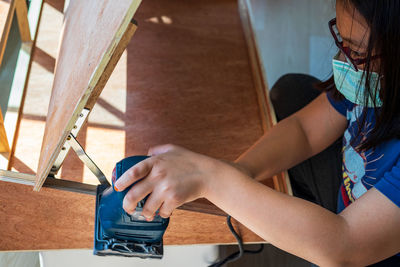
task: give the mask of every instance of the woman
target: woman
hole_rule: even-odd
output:
[[[400,240],[400,26],[400,0],[336,0],[336,18],[329,23],[334,38],[340,52],[333,60],[333,79],[321,85],[327,89],[305,107],[281,121],[233,164],[229,164],[171,145],[158,146],[149,150],[150,158],[134,166],[119,179],[115,186],[117,190],[123,190],[135,181],[145,177],[127,193],[123,204],[125,211],[132,214],[138,201],[150,193],[142,214],[150,221],[158,209],[162,217],[169,217],[175,208],[186,202],[205,197],[269,242],[282,249],[321,266],[365,266],[389,259],[391,266],[399,264]],[[262,185],[257,180],[274,175],[322,152],[331,156],[321,162],[323,176],[314,174],[315,166],[305,168],[304,163],[289,171],[295,194],[305,199],[282,194]],[[339,172],[335,169],[337,140],[343,137],[342,161],[340,175],[341,185],[336,186]],[[294,90],[305,86],[304,78],[294,81],[291,77]],[[274,90],[286,82],[287,77],[276,85]],[[333,169],[326,170],[330,163]],[[320,203],[324,208],[312,202]]]

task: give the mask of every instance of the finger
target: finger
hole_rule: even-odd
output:
[[[142,181],[138,183],[129,190],[125,196],[123,202],[123,208],[128,214],[132,214],[135,210],[138,202],[145,198],[146,196],[152,192],[153,186],[153,185],[145,180]]]
[[[142,214],[147,220],[151,220],[153,219],[155,215],[157,210],[159,209],[163,202],[163,197],[162,199],[161,194],[158,194],[153,191],[148,198],[143,208]]]
[[[116,191],[122,191],[135,182],[148,175],[150,172],[153,166],[153,162],[152,158],[148,158],[148,159],[142,161],[138,163],[129,169],[115,182],[114,187]]]
[[[165,201],[162,205],[159,210],[159,215],[164,218],[169,218],[172,214],[172,212],[178,207],[173,202],[169,202]]]
[[[168,152],[177,148],[177,146],[170,144],[163,144],[165,145],[161,145],[150,148],[148,152],[148,155],[151,156],[162,154]]]

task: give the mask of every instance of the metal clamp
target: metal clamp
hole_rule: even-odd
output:
[[[70,146],[68,142],[65,142],[57,158],[52,167],[50,172],[50,176],[55,176],[61,167],[70,149]],[[89,109],[83,109],[78,118],[72,130],[71,129],[71,134],[75,137],[77,136],[80,130],[87,118],[90,111]]]
[[[53,165],[48,178],[55,178],[55,176],[61,167],[71,147],[75,152],[79,158],[91,171],[98,179],[100,183],[105,185],[110,186],[110,184],[106,178],[104,174],[89,156],[88,156],[83,148],[76,139],[76,136],[86,120],[90,111],[89,109],[83,109],[76,122],[61,150],[54,164]],[[72,188],[76,186],[71,184]],[[68,187],[70,184],[64,186]],[[51,182],[55,184],[55,181]]]
[[[86,153],[85,151],[76,139],[72,134],[70,134],[67,139],[69,144],[71,147],[75,152],[79,158],[91,171],[98,179],[100,182],[102,184],[110,186],[110,184],[103,173],[94,162]]]

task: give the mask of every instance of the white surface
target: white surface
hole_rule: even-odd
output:
[[[41,267],[88,267],[92,266],[99,267],[108,267],[112,266],[123,267],[134,267],[132,266],[149,267],[169,266],[178,267],[205,267],[217,259],[218,253],[218,247],[209,245],[198,245],[194,246],[164,246],[164,256],[162,260],[152,259],[128,258],[112,256],[101,257],[92,255],[92,250],[62,250],[46,251],[40,252]]]
[[[328,21],[335,16],[334,0],[246,0],[250,5],[250,12],[255,33],[269,86],[272,87],[278,78],[287,73],[303,73],[315,75],[318,79],[325,79],[331,72],[332,68],[330,64],[334,53],[332,50],[337,51],[328,28]]]
[[[39,256],[38,252],[0,252],[0,267],[38,267],[40,266],[39,261]]]
[[[309,74],[310,74],[322,80],[326,80],[333,74],[332,67],[332,58],[337,54],[338,50],[336,46],[332,41],[332,37],[330,36],[326,37],[322,36],[310,36],[309,57]]]

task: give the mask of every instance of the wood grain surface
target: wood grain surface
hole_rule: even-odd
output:
[[[78,139],[88,153],[109,178],[116,162],[127,156],[146,154],[149,147],[165,143],[174,143],[203,154],[226,160],[234,160],[262,136],[264,131],[245,40],[235,0],[185,0],[145,0],[134,17],[138,22],[138,29],[94,107],[88,122],[80,131]],[[89,248],[93,247],[94,197],[44,188],[39,192],[32,192],[32,187],[0,182],[0,250],[23,250]],[[17,171],[33,173],[39,161],[40,141],[43,136],[52,78],[52,68],[58,45],[56,31],[60,15],[54,14],[54,10],[46,4],[38,38],[38,45],[41,50],[35,49],[34,60],[13,167]],[[179,244],[212,244],[235,243],[224,217],[180,210],[176,210],[173,214],[164,239],[166,245]],[[96,184],[95,179],[74,154],[70,153],[64,162],[60,178]],[[259,242],[263,240],[243,226],[235,223],[246,242]],[[273,187],[272,180],[267,180],[268,185]]]
[[[93,244],[95,198],[94,197],[55,190],[44,188],[39,192],[33,192],[31,186],[27,186],[1,182],[0,207],[0,218],[1,232],[0,251],[31,250],[66,249],[79,248],[92,248]],[[169,226],[164,237],[164,244],[223,243],[230,243],[234,242],[223,217],[176,210],[171,218]],[[248,231],[243,232],[245,240],[260,240],[257,236]],[[34,207],[25,201],[35,202]],[[22,194],[16,199],[15,192]],[[12,203],[8,199],[13,199]]]
[[[114,53],[140,3],[140,0],[127,0],[115,1],[109,0],[99,1],[93,0],[87,1],[71,0],[65,15],[65,21],[62,36],[62,40],[57,59],[52,94],[48,111],[45,130],[37,173],[37,181],[34,189],[38,191],[46,178],[68,135],[72,129],[80,113],[86,104]]]
[[[2,80],[4,88],[10,88],[11,93],[8,105],[7,115],[5,118],[5,122],[9,129],[6,128],[7,132],[7,136],[11,145],[8,157],[8,162],[7,169],[11,169],[13,157],[15,152],[16,144],[18,139],[19,131],[28,83],[30,79],[30,75],[32,64],[32,58],[33,52],[36,48],[36,44],[39,26],[44,2],[44,0],[31,0],[29,3],[29,9],[27,14],[21,11],[21,1],[26,7],[26,3],[23,0],[15,0],[17,9],[19,10],[13,20],[10,31],[10,37],[14,39],[7,43],[6,53],[10,53],[5,56],[12,61],[7,63],[6,67],[0,71],[5,72],[9,71],[13,74]],[[25,31],[30,31],[21,34],[20,28],[25,27]],[[28,34],[30,39],[28,41]]]

